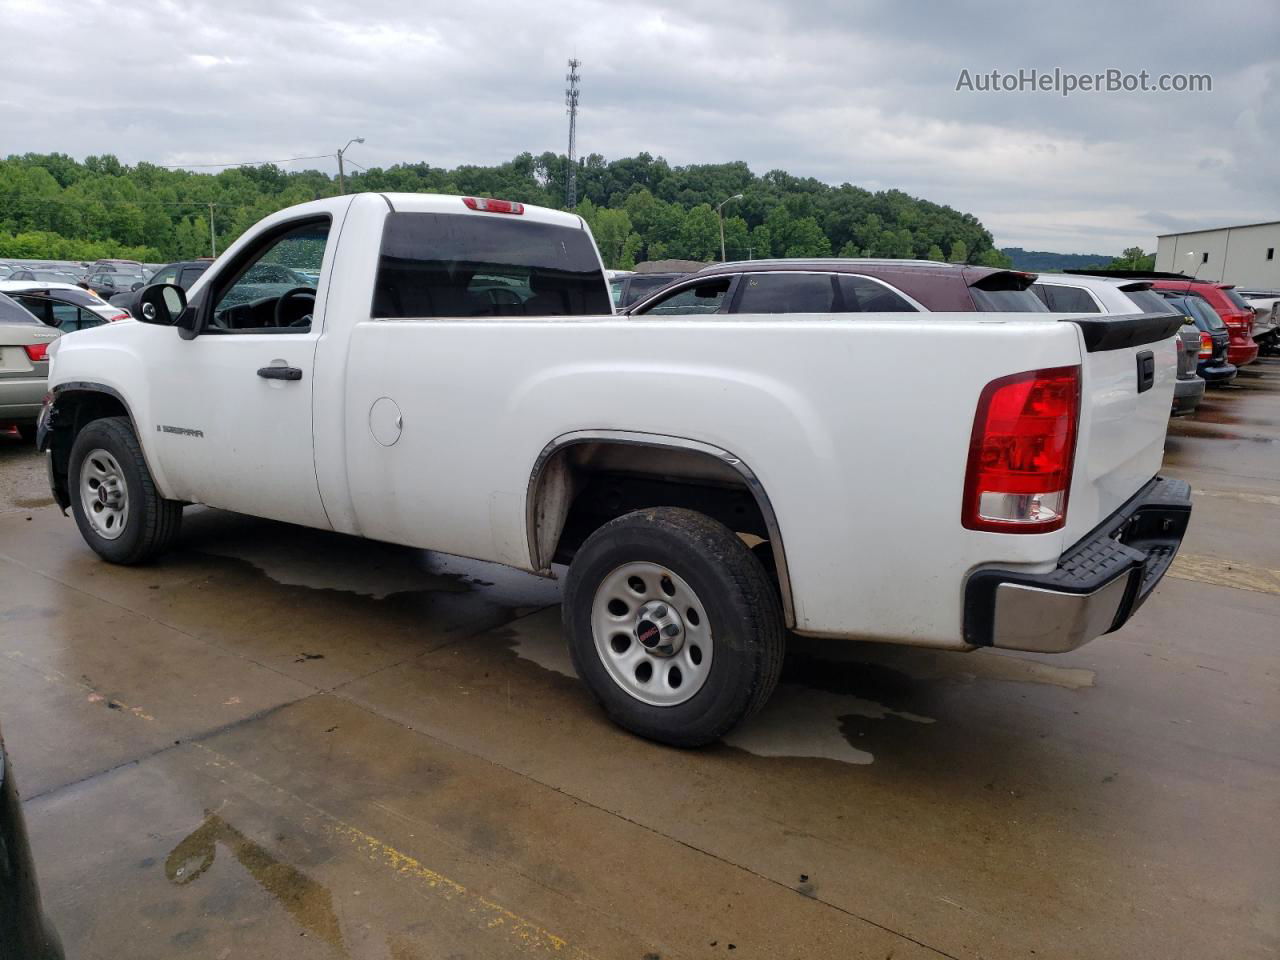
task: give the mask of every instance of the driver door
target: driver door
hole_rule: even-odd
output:
[[[171,496],[243,513],[320,528],[330,527],[320,498],[314,464],[312,410],[314,359],[322,325],[325,290],[340,224],[328,215],[281,224],[223,265],[193,299],[202,327],[193,339],[182,339],[173,328],[154,328],[159,342],[147,352],[158,360],[149,372],[152,423],[144,425]]]

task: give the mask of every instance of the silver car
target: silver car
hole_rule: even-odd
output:
[[[15,426],[23,438],[34,441],[36,423],[47,386],[49,362],[46,353],[48,346],[61,335],[60,331],[43,323],[25,308],[4,294],[0,294],[0,428]]]

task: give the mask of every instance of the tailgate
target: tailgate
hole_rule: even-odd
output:
[[[1145,314],[1130,316],[1097,316],[1065,320],[1080,327],[1082,354],[1081,411],[1064,542],[1071,545],[1087,535],[1140,490],[1160,469],[1177,372],[1176,341],[1184,317],[1177,314]]]

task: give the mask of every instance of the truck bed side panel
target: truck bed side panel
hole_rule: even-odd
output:
[[[978,395],[988,381],[1013,372],[1081,362],[1077,329],[1039,317],[992,320],[959,314],[914,318],[771,318],[627,320],[614,318],[359,321],[352,330],[345,382],[346,467],[356,526],[366,536],[530,568],[524,505],[532,466],[543,447],[560,435],[579,430],[621,430],[681,436],[729,450],[755,471],[779,516],[800,630],[959,647],[962,584],[977,561],[1038,567],[1054,563],[1065,544],[1062,532],[1015,537],[963,530],[959,521],[967,450]],[[370,409],[383,396],[394,400],[402,413],[403,433],[391,447],[378,443],[370,433]]]

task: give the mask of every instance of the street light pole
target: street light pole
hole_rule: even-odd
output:
[[[345,184],[343,160],[345,151],[354,143],[364,144],[364,138],[358,137],[351,140],[342,148],[338,150],[336,155],[338,164],[338,170],[340,189],[340,194],[345,194]]]
[[[721,258],[722,262],[726,262],[726,257],[723,214],[722,209],[725,204],[731,201],[744,199],[742,194],[736,194],[726,199],[717,205],[716,209],[719,220],[719,224],[721,247]]]

